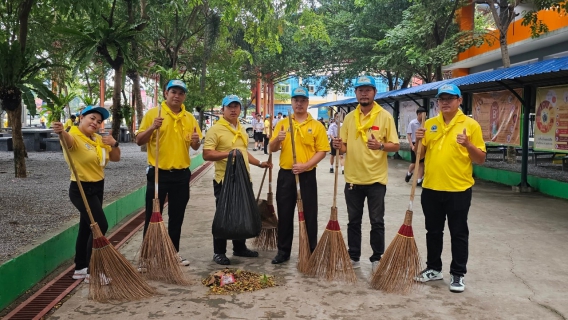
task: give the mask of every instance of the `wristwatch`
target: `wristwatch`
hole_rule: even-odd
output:
[[[119,142],[114,142],[116,143],[112,146],[115,148],[117,148],[119,146]]]
[[[385,146],[384,145],[381,141],[380,145],[379,150],[383,151]]]

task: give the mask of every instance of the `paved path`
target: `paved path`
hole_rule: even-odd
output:
[[[259,258],[241,258],[228,255],[235,267],[275,275],[281,286],[260,291],[230,296],[210,296],[200,282],[208,273],[221,268],[212,262],[211,222],[214,214],[214,200],[212,186],[213,168],[205,176],[193,184],[182,235],[181,254],[192,262],[186,273],[195,281],[194,285],[187,287],[152,283],[164,295],[143,301],[115,304],[100,304],[87,299],[88,287],[83,284],[69,300],[53,315],[53,319],[312,319],[566,319],[568,315],[568,296],[566,286],[568,280],[568,201],[554,199],[538,194],[513,194],[508,187],[482,182],[476,183],[470,215],[470,254],[465,292],[460,294],[452,293],[448,290],[450,253],[449,231],[444,241],[444,280],[426,284],[416,292],[406,296],[386,294],[370,289],[366,281],[370,275],[371,265],[367,258],[370,254],[368,217],[363,220],[363,254],[361,268],[356,271],[360,281],[353,285],[326,282],[300,275],[295,268],[297,253],[297,237],[294,243],[294,251],[290,262],[275,266],[270,263],[276,252],[261,252]],[[403,179],[408,163],[391,159],[386,200],[386,240],[389,244],[402,222],[407,205],[410,187]],[[333,190],[333,174],[328,173],[328,159],[324,159],[318,170],[320,212],[319,217],[320,235],[324,229],[329,217]],[[417,192],[415,211],[414,228],[418,246],[424,260],[426,255],[424,221]],[[141,232],[120,250],[133,262],[141,241]],[[341,187],[338,204],[340,225],[346,238],[347,215]],[[263,171],[255,167],[251,169],[253,180],[258,187]],[[344,180],[340,174],[340,187]]]

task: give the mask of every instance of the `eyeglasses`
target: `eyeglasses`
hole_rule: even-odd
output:
[[[449,103],[453,101],[454,100],[459,99],[459,97],[450,97],[448,98],[438,98],[437,101],[439,103]]]

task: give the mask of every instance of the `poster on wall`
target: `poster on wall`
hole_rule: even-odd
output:
[[[428,118],[432,118],[438,116],[439,112],[439,108],[438,106],[437,99],[436,98],[432,98],[429,103]]]
[[[411,121],[416,118],[416,111],[420,106],[413,101],[400,101],[399,128],[399,136],[406,136],[407,132],[407,127],[410,122]]]
[[[485,142],[516,146],[520,146],[520,129],[521,103],[509,90],[484,93],[477,93],[473,94],[472,109],[473,118],[480,124]],[[518,95],[522,96],[522,89],[515,89]]]
[[[545,87],[537,89],[536,102],[536,108],[534,136],[534,149],[545,150],[568,152],[568,86],[559,86],[555,87]]]

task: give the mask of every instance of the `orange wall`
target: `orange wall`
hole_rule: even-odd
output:
[[[500,49],[498,40],[499,34],[498,30],[494,30],[492,34],[486,36],[486,39],[490,39],[492,41],[492,45],[485,43],[479,47],[472,47],[466,51],[459,54],[456,62],[470,58],[491,51]],[[568,26],[568,16],[561,15],[553,11],[543,11],[538,12],[538,18],[546,23],[549,29],[549,32],[566,27]],[[508,45],[531,38],[530,29],[528,26],[521,26],[522,18],[512,23],[507,32]],[[469,19],[460,19],[460,26],[462,30],[471,30],[467,27]],[[462,17],[466,17],[471,16],[465,12],[462,11]],[[473,6],[467,6],[461,9],[464,10],[467,8]]]

